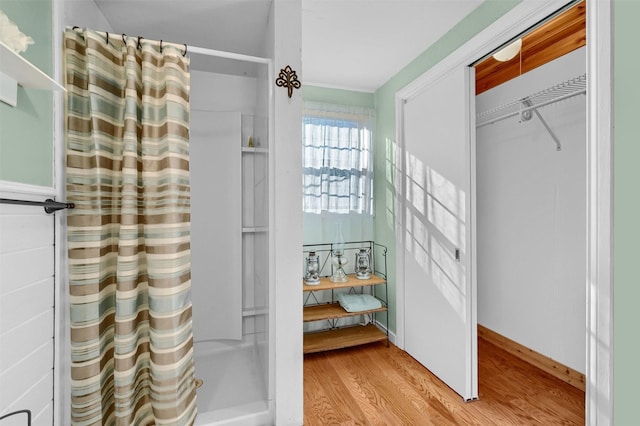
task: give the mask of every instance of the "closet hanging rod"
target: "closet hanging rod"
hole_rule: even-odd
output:
[[[476,115],[476,127],[478,128],[514,116],[536,110],[538,108],[582,94],[586,94],[587,84],[586,74],[582,74],[575,77],[525,97],[519,98],[501,105],[481,112]]]
[[[536,110],[541,107],[557,102],[577,96],[581,94],[586,94],[586,89],[582,89],[582,90],[564,95],[558,97],[539,104],[520,109],[483,122],[477,124],[475,128],[479,128],[502,120],[508,118],[515,116],[527,111],[532,110]],[[523,98],[521,102],[527,99],[529,98]]]
[[[63,209],[71,209],[75,208],[75,203],[67,203],[57,202],[52,199],[48,199],[43,202],[12,199],[0,198],[0,204],[11,204],[18,205],[35,206],[44,207],[45,213],[50,214]]]

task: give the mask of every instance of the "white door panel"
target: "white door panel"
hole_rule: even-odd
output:
[[[470,122],[471,70],[464,66],[452,71],[425,87],[405,103],[403,111],[404,159],[404,197],[403,201],[404,249],[404,324],[405,349],[413,356],[465,399],[477,398],[477,369],[475,293],[471,277],[472,253],[470,220],[471,204],[471,130]]]

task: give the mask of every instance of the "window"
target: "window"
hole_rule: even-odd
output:
[[[373,214],[373,134],[374,112],[372,108],[355,107],[305,102],[303,117],[303,211],[307,213]]]

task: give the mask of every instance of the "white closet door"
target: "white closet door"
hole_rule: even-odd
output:
[[[406,351],[467,400],[477,397],[476,293],[471,277],[472,244],[470,227],[472,187],[471,129],[475,129],[475,125],[470,125],[471,69],[461,67],[433,81],[408,100],[404,106],[404,192],[402,201],[404,230],[404,266],[405,295],[404,300],[404,334]]]
[[[191,111],[190,138],[191,220],[192,289],[194,336],[195,341],[214,339],[242,339],[242,221],[241,152],[241,114],[236,112]]]

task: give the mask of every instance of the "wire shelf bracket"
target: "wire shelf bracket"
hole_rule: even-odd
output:
[[[586,95],[587,85],[586,73],[526,97],[515,100],[482,112],[476,115],[476,128],[478,128],[498,122],[511,117],[520,116],[520,122],[528,121],[535,115],[541,122],[556,144],[556,150],[560,152],[561,148],[560,141],[547,122],[540,113],[539,108],[580,95]]]

